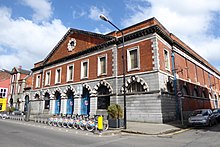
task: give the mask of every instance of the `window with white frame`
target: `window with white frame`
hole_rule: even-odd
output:
[[[12,83],[16,81],[16,75],[15,73],[12,77],[11,83],[12,81]]]
[[[38,88],[40,87],[40,81],[41,75],[37,75],[36,78],[36,82],[35,87]]]
[[[169,52],[168,51],[164,49],[164,59],[165,69],[170,70],[170,65]]]
[[[132,48],[127,50],[127,58],[128,68],[129,72],[130,70],[134,70],[139,69],[140,65],[140,62],[139,49],[138,47],[134,47],[136,48]]]
[[[69,81],[73,81],[74,71],[74,65],[72,64],[70,65],[68,65],[67,68],[67,83]]]
[[[88,78],[88,67],[89,69],[88,64],[88,60],[84,60],[86,61],[82,61],[81,64],[81,79],[86,78]]]
[[[57,68],[59,69],[56,69],[55,80],[55,84],[61,83],[61,68]]]
[[[50,85],[51,72],[52,71],[48,71],[46,72],[45,85]]]
[[[6,98],[7,96],[7,89],[5,88],[0,88],[0,98]]]
[[[105,56],[99,56],[98,59],[98,75],[103,75],[107,74],[107,63],[106,65],[107,61],[107,55],[103,55]]]
[[[19,82],[17,92],[18,94],[21,93],[21,84]]]

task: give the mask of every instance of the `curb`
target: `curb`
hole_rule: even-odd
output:
[[[138,131],[126,130],[121,130],[121,132],[129,133],[134,134],[150,135],[165,136],[173,135],[177,134],[190,130],[190,128],[186,129],[176,128],[178,129],[173,129],[162,132],[156,133],[150,133]]]
[[[179,131],[177,131],[165,134],[158,135],[158,137],[162,137],[171,136],[185,132],[191,130],[193,128],[188,128],[184,129],[180,129]]]

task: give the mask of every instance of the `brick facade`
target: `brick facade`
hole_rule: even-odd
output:
[[[177,112],[178,101],[175,92],[181,92],[185,98],[183,101],[183,109],[186,114],[191,111],[198,108],[210,108],[219,107],[214,102],[219,99],[219,81],[220,79],[219,72],[201,57],[175,36],[167,31],[154,17],[150,19],[129,27],[122,30],[125,38],[124,46],[124,50],[126,69],[125,73],[126,78],[127,104],[127,119],[131,121],[156,122],[162,123],[176,119],[178,111]],[[43,61],[36,63],[33,69],[33,88],[28,94],[32,100],[32,114],[46,113],[53,114],[67,114],[67,110],[69,106],[68,100],[72,97],[67,93],[72,92],[74,107],[73,113],[83,114],[84,113],[106,113],[106,109],[99,109],[101,98],[106,100],[104,104],[110,99],[110,103],[118,103],[123,107],[123,86],[122,75],[123,71],[122,58],[122,38],[120,32],[113,32],[106,35],[102,35],[84,31],[70,29],[53,49]],[[106,73],[102,75],[98,75],[100,63],[99,57],[106,57],[106,63],[101,63],[107,66]],[[88,77],[84,78],[81,77],[82,71],[82,61],[88,61]],[[67,81],[68,69],[68,65],[74,65],[73,76],[73,81]],[[76,41],[75,48],[70,52],[67,48],[68,44],[73,37]],[[56,69],[61,69],[61,83],[55,83],[56,75]],[[40,111],[39,107],[43,108],[49,95],[50,103],[49,109]],[[46,74],[50,70],[50,84],[45,86]],[[40,75],[40,86],[36,87],[36,80],[38,75]],[[131,65],[136,67],[132,70]],[[174,82],[177,77],[177,83]]]

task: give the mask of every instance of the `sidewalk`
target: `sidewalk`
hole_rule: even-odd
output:
[[[186,129],[186,126],[182,126],[180,122],[172,122],[168,124],[150,123],[134,122],[127,122],[127,129],[122,129],[122,132],[133,133],[137,134],[152,135],[160,135],[165,134],[172,133]]]
[[[129,122],[131,121],[127,122],[127,129],[111,129],[105,132],[104,134],[118,134],[122,132],[129,133],[137,134],[150,135],[160,135],[173,134],[178,132],[182,132],[183,131],[188,130],[186,126],[184,126],[179,122],[172,122],[168,124],[151,123],[135,122]]]

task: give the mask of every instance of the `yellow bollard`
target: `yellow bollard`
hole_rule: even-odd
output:
[[[102,116],[98,116],[98,130],[103,130],[103,117]]]

